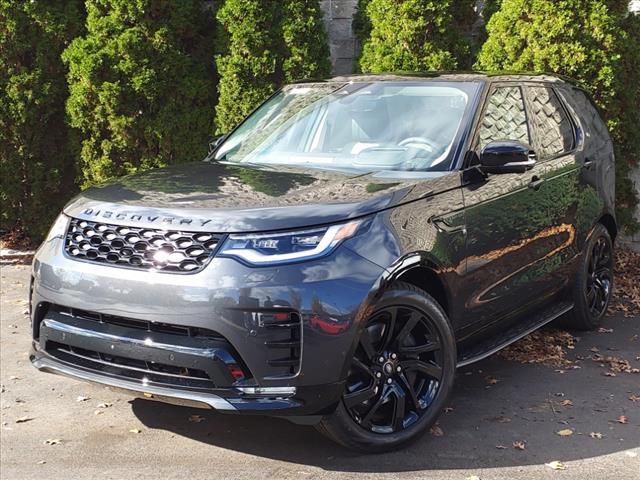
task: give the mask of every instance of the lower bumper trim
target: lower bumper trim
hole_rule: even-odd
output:
[[[58,374],[75,378],[82,380],[101,384],[118,389],[142,395],[146,394],[162,398],[173,399],[191,404],[199,404],[203,406],[223,411],[235,411],[239,410],[228,401],[216,395],[210,394],[174,390],[153,386],[143,387],[138,383],[122,379],[109,377],[60,363],[47,357],[41,356],[39,357],[33,357],[32,362],[33,366],[41,371]]]

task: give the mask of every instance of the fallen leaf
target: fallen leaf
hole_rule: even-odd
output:
[[[598,329],[598,333],[613,333],[613,329],[603,328],[605,327],[601,327]]]
[[[62,443],[61,439],[48,439],[43,442],[43,443],[47,445],[57,445]]]
[[[601,366],[606,367],[613,373],[640,373],[640,369],[632,367],[631,363],[628,360],[614,356],[608,356],[604,357],[600,355],[592,356],[592,360],[601,364]],[[614,375],[608,375],[611,376],[616,376]]]
[[[600,351],[597,347],[593,346],[595,347],[591,347],[589,350],[592,352],[596,353]]]
[[[620,313],[629,318],[640,315],[640,284],[637,280],[640,276],[640,253],[635,252],[627,248],[619,247],[615,249],[614,273],[616,280],[616,288],[614,288],[609,310],[610,313]]]
[[[502,350],[499,355],[506,359],[523,363],[538,363],[560,368],[565,369],[571,368],[574,362],[566,358],[567,350],[572,350],[577,339],[567,332],[557,329],[537,330]]]
[[[627,417],[624,415],[620,415],[616,420],[617,423],[623,424],[627,424]]]
[[[205,420],[205,417],[204,417],[200,415],[191,415],[188,419],[189,422],[195,423],[199,423]]]
[[[526,446],[526,442],[524,441],[514,441],[513,444],[512,443],[514,449],[521,450],[525,450]]]
[[[28,422],[34,419],[32,417],[24,416],[17,419],[16,419],[15,423],[23,423]]]
[[[614,377],[618,376],[613,372],[609,371],[607,373],[606,371],[604,375],[610,377]]]
[[[507,449],[507,447],[503,445],[496,445],[496,447],[494,448],[502,450],[504,449]]]
[[[41,460],[36,463],[39,465],[41,465],[46,464],[46,461],[42,460]]]
[[[475,475],[471,475],[466,477],[465,476],[465,480],[481,480],[481,478],[479,476]]]
[[[597,439],[601,439],[605,436],[602,433],[598,432],[591,432],[590,435],[591,438]]]
[[[556,433],[560,436],[570,436],[574,434],[573,430],[569,429],[563,429],[557,432]]]
[[[141,430],[136,428],[134,429],[130,429],[129,432],[132,433],[138,434],[141,433]]]
[[[77,396],[76,401],[78,402],[82,402],[86,401],[90,399],[90,397],[84,396]]]
[[[100,415],[104,413],[104,410],[96,409],[98,410],[94,410],[94,415]]]
[[[640,395],[631,394],[633,395],[629,396],[629,400],[633,402],[640,401]]]
[[[20,377],[13,375],[15,376],[10,376],[9,379],[12,380],[20,380]]]
[[[567,399],[561,402],[561,406],[570,407],[568,406],[573,406],[573,402],[571,400]]]
[[[555,470],[566,470],[566,466],[562,463],[559,461],[551,461],[553,462],[545,463],[545,466]]]
[[[430,434],[434,436],[439,437],[443,436],[444,434],[443,430],[437,425],[433,425],[430,430]]]
[[[452,407],[447,407],[444,409],[444,413],[450,413],[454,411],[454,408]]]
[[[97,408],[105,409],[110,407],[114,404],[105,402],[106,403],[101,403],[97,405]]]
[[[488,385],[495,385],[500,381],[496,379],[491,377],[486,377],[486,381]]]

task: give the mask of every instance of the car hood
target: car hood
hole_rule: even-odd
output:
[[[459,175],[454,172],[383,172],[373,173],[332,171],[283,167],[273,168],[205,162],[197,162],[153,170],[125,177],[116,182],[93,187],[82,192],[65,207],[64,212],[73,217],[110,223],[160,228],[178,228],[191,231],[204,231],[225,233],[266,231],[288,229],[331,223],[359,217],[453,188],[459,183]]]

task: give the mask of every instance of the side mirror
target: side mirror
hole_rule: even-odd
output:
[[[485,146],[480,155],[480,166],[483,171],[489,173],[523,173],[532,168],[536,162],[536,155],[530,146],[518,141],[504,140],[490,142]]]
[[[215,137],[213,137],[210,141],[208,147],[208,156],[209,156],[215,152],[215,151],[226,138],[227,136],[226,134]]]

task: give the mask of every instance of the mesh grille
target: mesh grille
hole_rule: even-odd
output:
[[[220,236],[209,233],[177,231],[114,225],[72,218],[65,239],[65,250],[68,255],[80,260],[111,265],[121,267],[175,273],[191,273],[200,271],[208,264],[220,242]]]

